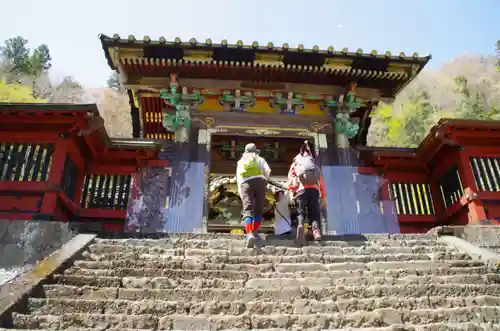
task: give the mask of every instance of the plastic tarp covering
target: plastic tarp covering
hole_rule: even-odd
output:
[[[327,199],[327,212],[328,232],[332,233],[341,234],[382,233],[400,233],[399,225],[397,219],[393,202],[389,200],[383,201],[381,192],[383,179],[378,176],[358,174],[358,167],[348,166],[323,166],[322,171],[326,189]]]
[[[202,231],[202,226],[205,182],[204,171],[205,164],[201,162],[180,162],[173,165],[170,186],[169,208],[165,212],[164,232],[193,232],[197,233]]]
[[[169,169],[156,167],[145,170],[137,176],[133,176],[128,204],[125,231],[131,232],[152,233],[165,232],[169,233],[182,232],[200,232],[202,228],[205,182],[206,146],[198,144],[196,138],[197,132],[193,131],[189,143],[171,144],[168,150],[161,151],[158,158],[169,161]],[[204,153],[199,153],[201,149]]]

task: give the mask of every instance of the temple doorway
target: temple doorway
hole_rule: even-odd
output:
[[[208,232],[233,232],[243,229],[241,221],[241,202],[238,192],[235,175],[237,162],[244,150],[245,145],[252,142],[256,144],[260,151],[260,155],[266,159],[272,171],[267,190],[267,201],[261,229],[262,232],[273,232],[275,193],[281,190],[286,191],[286,184],[288,171],[293,159],[299,151],[304,139],[296,138],[283,138],[221,135],[213,135],[211,143],[211,166],[208,197],[208,220],[207,228]],[[314,141],[309,142],[313,146]]]

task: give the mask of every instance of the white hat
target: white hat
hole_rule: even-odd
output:
[[[245,152],[248,153],[260,153],[260,152],[259,148],[258,150],[255,144],[254,143],[250,143],[245,146]]]

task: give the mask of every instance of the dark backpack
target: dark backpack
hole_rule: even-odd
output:
[[[320,169],[316,164],[314,158],[310,156],[300,156],[296,161],[295,168],[295,172],[300,181],[304,185],[317,185],[320,180]]]

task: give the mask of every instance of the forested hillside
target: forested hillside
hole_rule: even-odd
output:
[[[56,82],[50,79],[49,74],[51,63],[50,51],[48,45],[41,45],[32,50],[28,46],[28,41],[20,36],[7,40],[0,48],[0,102],[36,102],[69,103],[79,104],[84,103],[96,103],[99,109],[100,114],[104,118],[107,131],[113,137],[131,137],[132,132],[128,99],[116,76],[111,76],[107,87],[88,88],[81,85],[71,77],[66,77]]]
[[[381,146],[417,147],[429,130],[440,118],[500,119],[500,41],[496,43],[497,56],[462,55],[436,69],[426,69],[408,86],[400,94],[392,105],[381,104],[373,113],[373,119],[368,141],[370,145]],[[70,76],[56,82],[50,80],[49,75],[51,64],[50,48],[46,45],[40,45],[31,50],[28,46],[28,41],[20,36],[6,41],[0,48],[0,102],[45,102],[68,103],[96,103],[110,135],[116,137],[131,137],[131,126],[128,99],[116,75],[111,75],[106,87],[96,88],[83,87]]]
[[[372,124],[368,139],[368,145],[382,146],[416,147],[423,139],[430,128],[441,118],[488,119],[500,120],[500,40],[496,45],[497,56],[462,55],[436,69],[424,69],[417,78],[400,93],[392,105],[381,104],[373,114]]]

